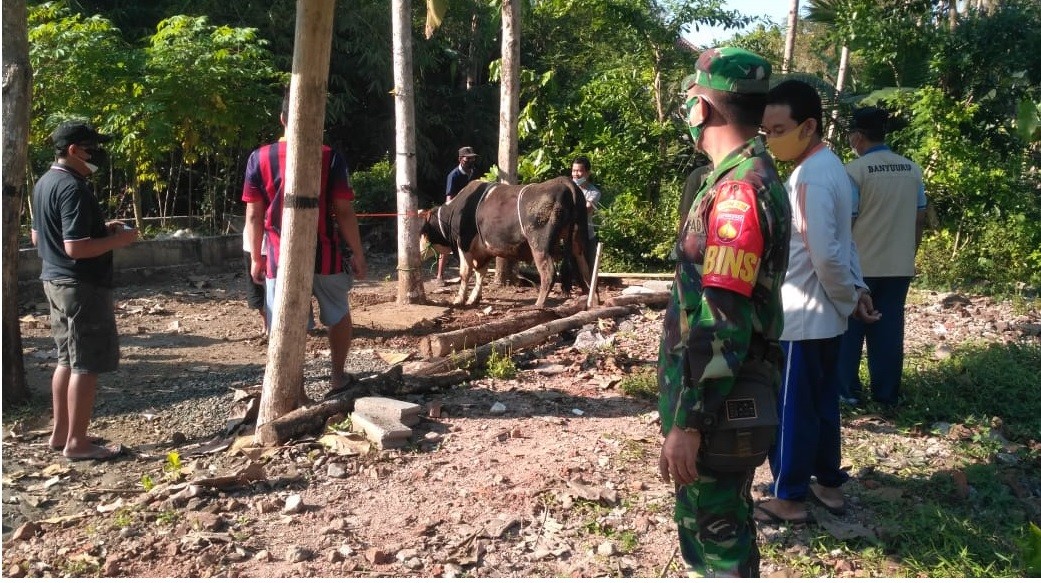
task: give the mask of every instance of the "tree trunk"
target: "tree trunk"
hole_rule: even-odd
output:
[[[477,54],[477,46],[479,15],[477,7],[475,6],[471,17],[470,30],[470,38],[468,48],[468,61],[466,65],[465,86],[466,91],[470,92],[477,86],[479,71],[479,60]],[[467,120],[471,119],[473,107],[468,99],[468,103]]]
[[[301,404],[305,395],[303,389],[303,364],[306,342],[306,325],[310,304],[316,247],[318,206],[322,165],[321,146],[335,0],[297,0],[296,20],[290,103],[286,132],[288,140],[278,284],[275,291],[275,316],[272,326],[257,428],[287,413]]]
[[[18,283],[17,270],[21,210],[25,196],[32,81],[27,32],[27,10],[25,0],[8,0],[3,3],[2,46],[3,76],[2,100],[3,148],[2,177],[3,183],[2,204],[3,224],[2,251],[2,298],[3,358],[2,400],[4,405],[27,402],[31,395],[26,382],[18,310],[17,287]]]
[[[136,172],[135,173],[131,192],[132,208],[134,216],[135,225],[142,233],[144,226],[144,218],[141,189],[142,184]]]
[[[957,0],[948,0],[948,15],[949,31],[954,32],[957,27],[959,15],[958,10],[957,4]]]
[[[422,281],[422,268],[419,250],[419,235],[418,202],[414,192],[416,173],[415,116],[413,81],[411,0],[393,0],[392,10],[396,152],[398,259],[398,280],[397,303],[404,305],[426,301]]]
[[[788,26],[786,35],[785,46],[781,70],[782,74],[789,73],[793,65],[794,53],[797,30],[798,20],[799,0],[790,0],[790,4],[788,16]]]
[[[521,0],[503,0],[502,5],[501,80],[500,103],[498,163],[500,181],[506,184],[518,184],[518,131],[520,75],[520,44],[522,9]],[[495,282],[499,285],[512,284],[515,280],[515,262],[496,257],[496,275]]]
[[[828,129],[827,136],[827,140],[831,142],[838,125],[838,116],[840,115],[839,102],[845,83],[848,69],[849,51],[847,44],[841,47],[840,60],[837,73],[836,86],[835,107],[832,111],[832,122]]]

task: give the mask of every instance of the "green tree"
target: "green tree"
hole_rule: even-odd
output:
[[[72,117],[90,120],[105,131],[114,133],[112,168],[98,180],[111,206],[119,206],[129,197],[137,220],[145,218],[141,193],[147,188],[166,193],[159,211],[168,213],[179,202],[188,213],[202,209],[223,214],[237,190],[233,186],[243,150],[272,134],[274,116],[285,76],[273,69],[272,56],[254,30],[209,25],[205,17],[176,16],[160,22],[146,47],[127,43],[112,22],[98,15],[87,17],[70,11],[64,3],[45,3],[33,7],[29,14],[31,61],[37,71],[31,136],[38,168],[53,157],[46,136],[60,120]],[[189,186],[183,195],[173,177],[173,168],[188,168]],[[194,190],[204,193],[193,200]]]

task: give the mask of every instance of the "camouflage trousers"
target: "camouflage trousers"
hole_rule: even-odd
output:
[[[737,473],[723,473],[715,472],[699,464],[700,479],[695,483],[679,487],[676,494],[675,518],[678,527],[680,550],[691,576],[698,577],[758,577],[760,556],[757,544],[751,492],[754,469]]]

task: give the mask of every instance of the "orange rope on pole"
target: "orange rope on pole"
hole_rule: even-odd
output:
[[[360,218],[381,217],[386,217],[409,216],[419,216],[419,213],[357,213],[356,216]]]

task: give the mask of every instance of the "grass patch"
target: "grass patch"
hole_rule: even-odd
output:
[[[843,455],[856,468],[873,468],[869,478],[878,484],[859,493],[864,507],[872,515],[862,521],[877,528],[880,540],[843,542],[824,534],[824,547],[848,550],[858,566],[874,576],[933,577],[1021,577],[1030,572],[1035,551],[1034,526],[1040,520],[1032,493],[1041,489],[1041,472],[1035,447],[1041,433],[1041,400],[1037,399],[1041,380],[1041,346],[976,342],[958,345],[947,359],[936,359],[930,346],[906,354],[901,404],[892,414],[900,439],[885,440],[882,435],[854,442]],[[828,560],[816,560],[813,570],[784,553],[784,545],[771,540],[771,553],[806,576],[828,569]],[[925,440],[941,438],[942,455],[929,459],[921,453],[929,447]],[[964,428],[958,436],[947,437],[944,424],[958,424]],[[870,411],[877,406],[868,403],[862,409]]]
[[[974,343],[956,347],[949,359],[935,361],[930,352],[911,353],[905,359],[903,390],[904,400],[899,409],[897,421],[906,426],[939,422],[960,423],[970,426],[1001,425],[1004,436],[1013,441],[1039,438],[1041,434],[1041,402],[1038,398],[1038,389],[1041,385],[1041,346]]]
[[[633,372],[621,380],[619,384],[619,391],[623,394],[635,398],[657,401],[659,392],[658,390],[656,370],[650,367],[644,367]]]
[[[897,433],[866,434],[844,429],[844,462],[863,472],[846,490],[859,499],[863,510],[846,519],[873,528],[879,537],[874,541],[859,538],[845,541],[832,537],[823,527],[810,527],[805,533],[787,532],[771,536],[763,551],[764,556],[800,576],[849,576],[850,572],[838,572],[835,565],[843,559],[864,577],[1022,577],[1041,565],[1041,542],[1036,492],[1041,491],[1041,458],[1037,445],[1041,435],[1041,345],[988,343],[976,341],[955,346],[949,358],[937,359],[930,345],[906,354],[900,407],[888,412]],[[855,408],[853,415],[879,412],[878,406],[870,402]],[[958,432],[948,435],[947,427],[960,424]],[[866,381],[865,366],[860,375]]]
[[[508,351],[499,352],[493,347],[486,363],[486,369],[487,373],[491,378],[503,380],[516,378],[517,373],[517,368],[510,352]]]

